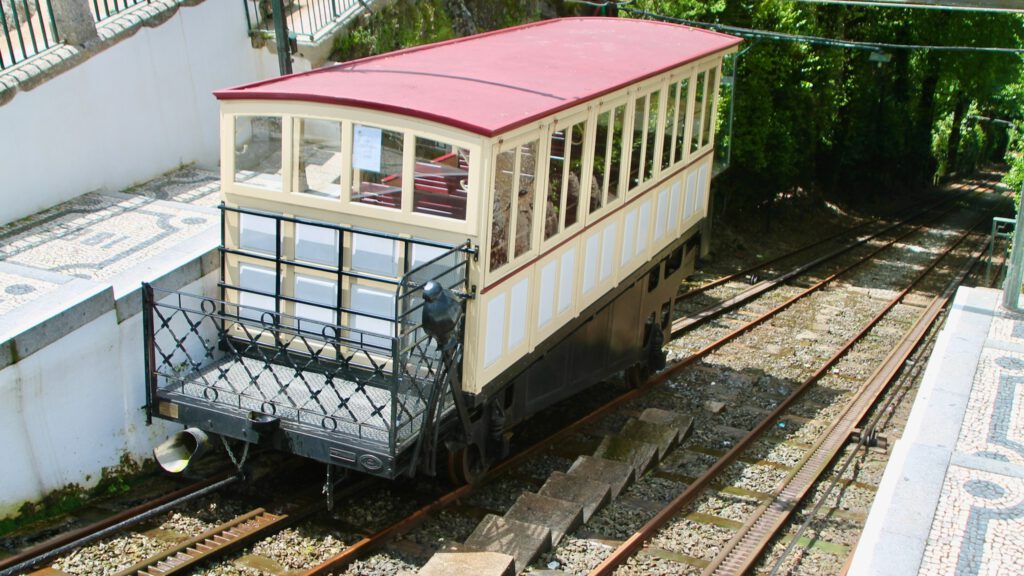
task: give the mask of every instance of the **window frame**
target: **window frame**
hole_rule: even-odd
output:
[[[484,156],[489,138],[442,124],[396,114],[338,105],[292,101],[222,101],[220,111],[221,136],[220,140],[222,189],[226,199],[237,205],[253,205],[252,200],[265,201],[256,203],[265,208],[265,202],[273,203],[277,210],[292,213],[303,213],[303,209],[321,210],[415,226],[419,228],[473,236],[477,235],[483,198],[486,194],[484,178],[489,162]],[[352,125],[358,123],[404,133],[403,168],[403,201],[401,211],[351,202],[351,175]],[[470,161],[467,180],[466,217],[462,220],[412,211],[413,170],[415,166],[415,140],[416,136],[445,143],[468,150]],[[340,197],[336,198],[318,196],[297,191],[298,146],[295,125],[299,118],[341,122],[343,160]],[[240,116],[272,116],[282,118],[282,188],[277,190],[248,185],[234,181],[234,120]]]
[[[569,162],[564,161],[563,156],[562,192],[559,209],[559,229],[549,238],[544,238],[542,226],[540,236],[540,250],[545,251],[562,242],[586,226],[588,212],[583,208],[590,201],[590,178],[581,179],[577,209],[579,213],[576,222],[569,226],[564,226],[565,205],[568,199],[568,186]],[[546,222],[548,215],[547,193],[550,179],[548,172],[550,168],[550,143],[555,132],[568,129],[582,122],[584,123],[588,134],[594,130],[596,119],[591,105],[555,117],[543,132],[544,147],[542,153],[546,159],[543,163],[543,189],[545,193],[543,213],[540,222]],[[589,176],[592,172],[593,149],[586,140],[583,146],[583,162],[580,169],[581,174]],[[566,151],[572,143],[566,142]]]
[[[547,131],[542,128],[536,128],[519,133],[514,137],[496,141],[491,149],[489,158],[490,174],[484,205],[485,216],[481,219],[485,227],[479,232],[479,246],[482,253],[482,271],[486,285],[514,272],[525,262],[533,260],[541,252],[540,240],[542,236],[542,227],[538,224],[544,220],[539,214],[538,205],[540,201],[541,181],[546,185],[547,179],[547,162],[539,162],[534,176],[535,182],[533,194],[533,213],[530,248],[521,254],[515,254],[514,248],[518,222],[518,195],[510,198],[508,230],[508,260],[497,270],[491,270],[491,247],[494,217],[493,210],[497,177],[497,158],[502,153],[514,151],[512,182],[513,191],[518,186],[521,161],[521,147],[535,141],[537,158],[546,158],[548,147],[543,136]]]

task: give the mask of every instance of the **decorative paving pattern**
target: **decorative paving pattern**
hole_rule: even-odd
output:
[[[1016,464],[1024,464],[1024,417],[1021,404],[1024,391],[1024,355],[986,347],[981,355],[956,449],[959,453]]]
[[[159,202],[145,195],[130,196],[90,193],[0,230],[0,260],[80,278],[93,279],[108,279],[156,255],[164,249],[196,235],[209,227],[219,225],[219,220],[215,214],[177,206],[169,202]]]
[[[945,478],[939,503],[929,536],[919,575],[1019,575],[1024,562],[1024,479],[950,465]]]
[[[991,329],[989,335],[989,339],[1002,341],[1010,343],[1024,345],[1024,322],[1019,320],[1014,320],[1014,315],[1005,311],[998,311],[993,317]]]
[[[5,272],[0,272],[0,316],[9,312],[22,305],[39,298],[54,290],[62,284]]]
[[[221,202],[219,172],[189,166],[172,172],[138,186],[125,190],[124,193],[144,196],[156,200],[165,200],[207,207],[215,207]]]

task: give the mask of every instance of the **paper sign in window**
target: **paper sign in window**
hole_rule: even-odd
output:
[[[356,125],[354,131],[354,138],[352,164],[356,169],[379,173],[381,169],[382,130],[378,128]]]

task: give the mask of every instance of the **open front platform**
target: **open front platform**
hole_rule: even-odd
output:
[[[419,396],[396,393],[397,403],[392,408],[392,391],[337,378],[313,371],[303,371],[290,366],[268,363],[258,359],[225,357],[206,367],[191,378],[161,389],[162,394],[179,395],[194,402],[269,415],[326,432],[345,435],[380,444],[386,450],[390,430],[400,431],[397,440],[401,446],[413,436],[412,432],[419,429],[426,403]],[[411,425],[402,426],[403,420]]]
[[[850,575],[1019,574],[1024,563],[1024,414],[1020,391],[1024,380],[1024,315],[1010,313],[1001,307],[1001,291],[961,287],[932,354],[903,437],[897,441],[851,565]]]

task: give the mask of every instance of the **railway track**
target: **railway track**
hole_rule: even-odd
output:
[[[692,365],[781,312],[802,298],[793,297],[782,305],[774,307],[760,319],[732,330],[729,337],[717,339],[660,374],[643,388],[627,392],[583,419],[503,463],[493,470],[482,487],[467,486],[439,496],[429,491],[419,494],[408,503],[394,507],[396,511],[414,509],[408,517],[396,512],[394,521],[384,521],[382,526],[348,526],[353,537],[345,541],[341,552],[301,573],[306,575],[342,573],[372,551],[395,548],[400,556],[429,557],[434,550],[456,545],[464,533],[453,534],[449,541],[424,545],[415,532],[423,523],[437,523],[439,515],[447,522],[456,516],[477,520],[487,512],[500,512],[500,506],[495,507],[476,497],[490,488],[517,484],[529,490],[540,488],[549,471],[572,461],[572,454],[581,455],[595,444],[593,433],[615,428],[615,424],[643,414],[637,401],[655,391],[657,386],[684,368]],[[191,540],[152,556],[148,565],[139,564],[118,574],[166,574],[174,571],[158,571],[150,566],[174,568],[171,564],[177,559],[183,564],[179,571],[250,545],[264,535],[310,517],[312,511],[268,520],[267,525],[280,527],[263,532],[255,527],[255,511],[234,521],[233,526],[219,526]],[[784,274],[785,278],[759,282],[755,292],[742,279],[756,270],[748,269],[701,289],[704,293],[730,282],[740,284],[743,294],[726,299],[729,305],[706,315],[702,321],[707,322],[738,309],[774,288],[782,286],[814,268],[847,254],[906,224],[898,223],[877,231],[870,239],[863,235],[854,238],[851,245],[813,259],[814,266],[804,266]],[[861,264],[847,264],[819,281],[812,282],[807,294],[820,290]],[[901,242],[922,228],[918,227],[908,231],[898,232],[885,245],[866,248],[872,257]],[[658,452],[663,459],[681,438],[679,433]],[[676,332],[692,333],[699,323],[680,323]],[[651,458],[651,462],[635,469],[633,475],[639,477],[660,458]],[[414,568],[423,563],[414,561],[398,568]],[[669,476],[656,472],[647,476],[664,479]],[[417,498],[429,500],[424,506],[415,505]],[[556,462],[551,465],[537,465],[545,459]],[[747,549],[738,542],[730,549]],[[527,471],[531,467],[540,470],[536,475]],[[652,507],[634,501],[633,505]],[[471,527],[473,522],[466,521],[464,526]],[[343,499],[338,507],[347,506]]]

